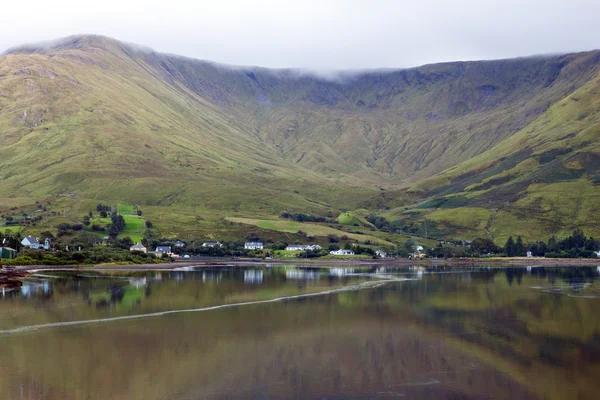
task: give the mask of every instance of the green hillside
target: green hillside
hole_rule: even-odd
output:
[[[98,202],[139,205],[159,234],[219,237],[248,233],[243,225],[229,223],[227,217],[266,219],[288,210],[322,216],[343,214],[341,223],[370,227],[364,216],[375,212],[398,225],[414,226],[413,233],[435,237],[489,235],[500,241],[511,232],[533,238],[565,233],[576,226],[600,236],[600,216],[594,202],[599,176],[597,89],[600,53],[596,51],[576,54],[510,60],[448,63],[396,71],[344,72],[327,79],[302,71],[233,67],[158,53],[99,36],[69,36],[49,47],[30,46],[9,50],[0,60],[0,227],[5,217],[46,207],[42,219],[25,229],[38,231],[65,221],[75,222]]]

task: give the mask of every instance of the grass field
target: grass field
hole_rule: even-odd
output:
[[[364,234],[352,233],[326,226],[312,223],[302,223],[293,221],[281,220],[262,220],[258,219],[229,217],[227,220],[237,223],[255,226],[262,229],[271,230],[286,233],[295,233],[301,231],[312,236],[325,237],[331,235],[337,236],[339,238],[344,236],[362,243],[369,241],[374,244],[392,247],[396,245],[392,241],[401,242],[411,239],[420,244],[430,246],[434,246],[437,242],[433,240],[405,235],[391,234],[384,232],[372,232],[366,229]]]
[[[118,213],[122,215],[129,214],[136,214],[135,206],[123,204],[118,204]]]
[[[334,235],[339,237],[346,236],[349,238],[360,241],[365,241],[369,240],[374,243],[389,246],[394,246],[394,244],[388,241],[369,235],[365,235],[350,233],[325,226],[309,223],[303,223],[292,221],[263,220],[247,218],[228,218],[228,220],[232,222],[253,225],[263,229],[273,230],[275,231],[287,233],[296,233],[300,231],[304,232],[312,236],[319,236],[324,237],[330,235]]]
[[[8,230],[12,231],[13,233],[22,231],[22,227],[20,226],[7,226],[3,227],[0,227],[0,233],[4,233]]]
[[[145,222],[143,218],[136,215],[122,215],[125,222],[125,227],[123,232],[119,236],[119,238],[129,237],[136,243],[141,241],[144,237]]]

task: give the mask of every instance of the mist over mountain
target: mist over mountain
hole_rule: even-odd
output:
[[[118,201],[145,206],[158,222],[166,209],[171,222],[163,221],[166,230],[178,231],[173,222],[202,231],[228,228],[220,222],[226,216],[272,217],[288,210],[322,215],[360,209],[378,213],[399,224],[419,226],[427,220],[435,237],[472,237],[485,234],[500,242],[509,234],[519,234],[531,239],[564,234],[577,226],[600,235],[600,211],[595,200],[600,180],[599,109],[600,51],[493,61],[443,63],[402,70],[345,71],[321,73],[289,69],[274,70],[257,67],[235,67],[160,53],[105,37],[84,35],[10,49],[0,59],[0,202],[5,210],[50,200],[64,211],[62,218],[76,219],[80,212],[98,201]]]

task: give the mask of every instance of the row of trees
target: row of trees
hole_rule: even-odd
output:
[[[302,222],[332,222],[332,220],[319,216],[314,216],[309,214],[301,213],[293,213],[285,212],[281,214],[281,217],[285,219],[291,219],[295,221]]]
[[[507,240],[503,247],[497,246],[492,240],[485,238],[478,238],[468,245],[462,242],[440,244],[434,248],[427,250],[427,255],[431,257],[456,258],[467,257],[478,257],[487,255],[491,255],[513,257],[525,257],[529,251],[533,257],[564,258],[593,258],[598,256],[594,253],[600,249],[600,242],[592,237],[587,237],[582,230],[577,229],[568,237],[558,241],[554,236],[549,239],[548,243],[541,241],[525,243],[521,236],[517,236],[516,241],[511,235]]]

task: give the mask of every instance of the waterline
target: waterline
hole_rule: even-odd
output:
[[[87,320],[71,321],[25,326],[17,328],[4,330],[0,330],[0,335],[8,335],[50,328],[89,324],[102,323],[124,320],[145,318],[162,316],[179,313],[203,312],[232,307],[237,307],[261,304],[280,302],[302,298],[320,296],[339,293],[349,291],[355,291],[363,289],[372,289],[386,284],[392,282],[404,281],[410,279],[385,279],[387,280],[371,281],[359,284],[321,292],[282,297],[272,299],[238,303],[224,304],[214,306],[190,309],[174,310],[145,314],[140,314],[116,317]]]

